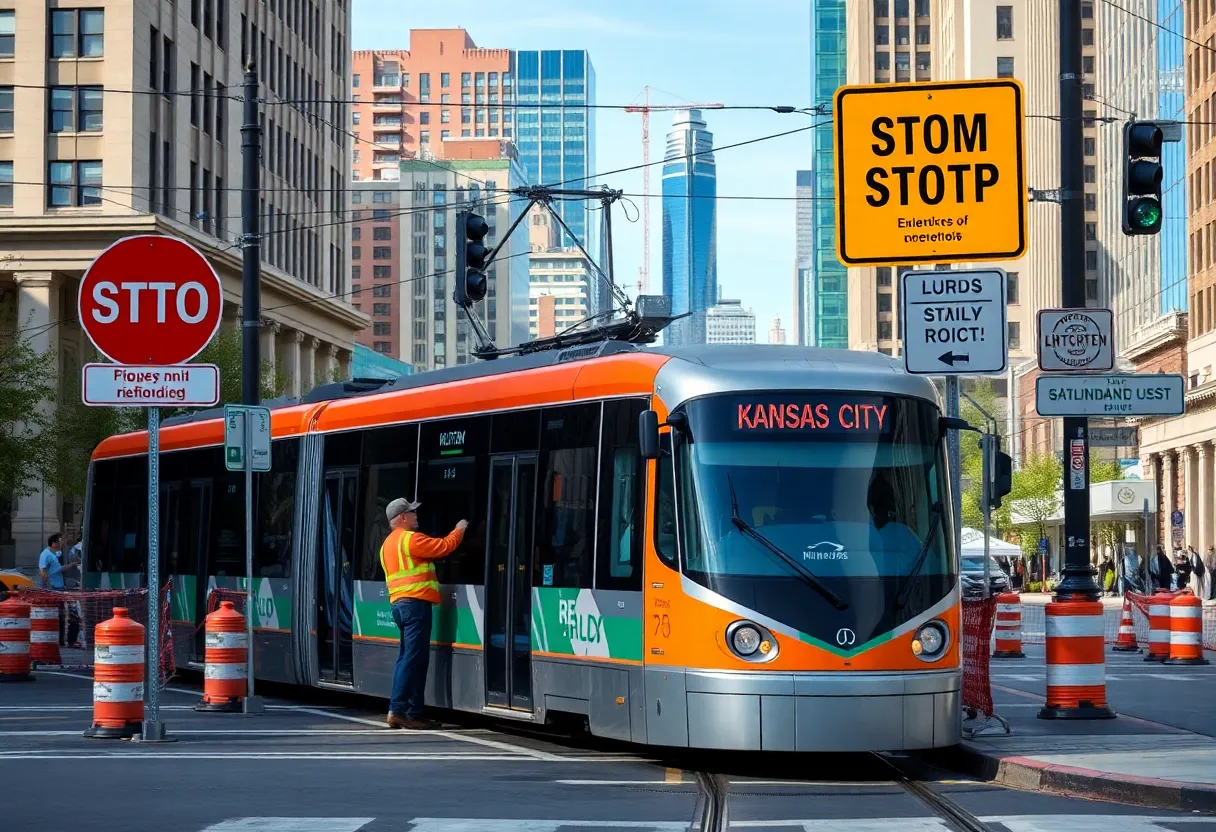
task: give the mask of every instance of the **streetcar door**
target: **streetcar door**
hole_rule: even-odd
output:
[[[487,541],[487,559],[485,619],[486,703],[490,706],[532,711],[531,659],[531,571],[537,464],[536,455],[495,456],[491,461]]]
[[[320,681],[343,684],[352,684],[353,555],[357,509],[357,470],[327,471],[321,496],[317,566],[316,618],[317,650]]]

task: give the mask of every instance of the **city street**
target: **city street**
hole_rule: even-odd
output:
[[[42,671],[34,684],[4,686],[0,708],[0,781],[5,784],[3,827],[7,832],[109,829],[229,832],[339,832],[403,830],[418,832],[570,832],[617,829],[686,830],[698,808],[698,776],[715,775],[725,784],[731,828],[763,830],[931,830],[952,828],[917,792],[924,787],[997,831],[1206,829],[1211,818],[1024,792],[977,782],[898,757],[892,761],[914,778],[908,787],[889,763],[874,755],[808,755],[678,754],[666,759],[634,749],[590,740],[575,742],[463,719],[449,730],[413,733],[387,731],[372,704],[322,704],[323,695],[311,695],[307,703],[272,697],[263,716],[201,714],[191,710],[200,695],[189,685],[174,683],[163,693],[163,718],[176,742],[158,745],[84,739],[81,733],[91,720],[88,677]],[[48,794],[47,782],[63,784]]]

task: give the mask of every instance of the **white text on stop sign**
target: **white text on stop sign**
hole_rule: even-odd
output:
[[[122,291],[128,292],[129,323],[139,323],[139,305],[141,292],[147,290],[155,292],[157,297],[157,323],[166,323],[166,296],[176,289],[176,315],[186,324],[196,324],[204,319],[208,311],[208,300],[205,288],[200,282],[191,281],[179,286],[169,282],[132,282],[124,281],[119,284],[103,280],[93,288],[93,300],[101,309],[93,309],[92,316],[99,323],[107,324],[116,321],[119,315],[119,302],[114,298]],[[198,309],[193,315],[187,312],[187,296],[195,292],[198,297]]]

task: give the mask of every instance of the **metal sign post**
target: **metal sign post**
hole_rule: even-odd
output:
[[[140,740],[147,742],[171,741],[176,738],[168,737],[159,716],[160,667],[160,612],[159,537],[159,429],[160,415],[158,407],[149,407],[147,414],[148,446],[148,589],[148,607],[146,641],[147,648],[146,667],[145,711]]]
[[[983,598],[988,599],[991,593],[990,553],[991,507],[992,482],[994,463],[993,452],[995,448],[994,437],[987,432],[981,436],[980,442],[982,455],[982,504],[983,510],[984,560],[983,571],[984,589]]]
[[[264,713],[263,699],[255,695],[254,646],[253,634],[257,603],[253,566],[254,532],[253,473],[270,471],[271,451],[271,419],[269,409],[261,406],[225,405],[225,422],[224,457],[227,470],[244,472],[245,504],[246,606],[245,610],[247,651],[246,663],[247,689],[244,701],[244,714],[251,715]]]

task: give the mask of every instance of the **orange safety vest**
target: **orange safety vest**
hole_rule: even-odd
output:
[[[409,542],[415,532],[396,529],[389,534],[380,550],[380,561],[384,571],[390,604],[408,598],[423,600],[435,604],[440,602],[439,585],[432,561],[415,562],[410,555]]]

